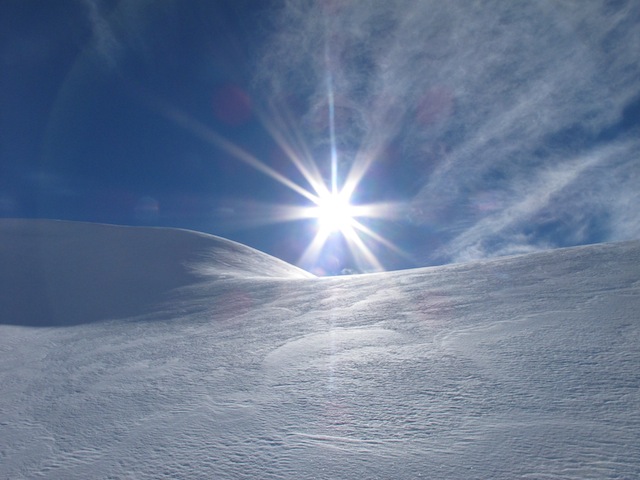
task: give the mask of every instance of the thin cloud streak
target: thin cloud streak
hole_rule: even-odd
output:
[[[534,216],[549,205],[555,197],[568,188],[589,188],[590,178],[589,171],[598,166],[603,167],[628,146],[624,145],[614,149],[608,148],[603,151],[594,152],[587,157],[579,157],[563,163],[555,167],[548,167],[539,173],[535,179],[527,184],[523,184],[514,189],[515,196],[510,203],[495,213],[485,217],[456,237],[438,254],[451,257],[454,262],[467,261],[506,254],[523,253],[548,248],[549,244],[533,245],[530,240],[522,235],[522,224],[532,220]],[[489,246],[501,245],[498,249]]]
[[[636,52],[640,51],[640,12],[633,2],[534,2],[513,4],[499,1],[464,3],[401,0],[384,2],[364,1],[334,3],[285,1],[275,20],[276,32],[260,54],[257,84],[276,97],[287,91],[302,92],[298,102],[307,144],[312,152],[325,149],[333,132],[338,150],[356,153],[341,156],[347,189],[366,188],[368,172],[382,164],[393,165],[393,173],[411,172],[413,184],[394,186],[405,192],[407,216],[413,228],[439,232],[440,249],[413,244],[413,253],[419,264],[444,263],[593,241],[623,240],[640,236],[640,212],[628,204],[639,199],[631,179],[640,177],[636,142],[628,139],[640,134],[638,120],[628,117],[640,97],[640,69]],[[317,126],[318,112],[326,112],[326,69],[331,69],[335,113],[335,133],[327,125]]]
[[[118,52],[121,46],[112,27],[103,10],[103,2],[96,0],[79,0],[86,6],[89,21],[91,25],[94,39],[94,47],[110,67],[115,67],[117,63]]]

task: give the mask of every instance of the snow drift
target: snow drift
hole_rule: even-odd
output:
[[[477,479],[490,478],[603,479],[640,478],[640,242],[597,245],[460,265],[339,278],[307,278],[303,272],[250,249],[215,238],[176,230],[125,228],[37,221],[3,221],[1,225],[0,422],[0,478],[262,478],[266,479],[407,478]]]
[[[243,245],[214,236],[179,229],[143,228],[44,220],[0,219],[0,323],[28,325],[69,325],[113,318],[128,317],[143,313],[164,301],[171,290],[205,280],[225,278],[278,277],[303,278],[311,275],[293,266]]]

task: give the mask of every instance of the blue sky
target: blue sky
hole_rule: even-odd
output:
[[[0,216],[36,217],[195,229],[236,240],[323,275],[434,265],[583,244],[640,238],[640,5],[637,1],[529,2],[484,1],[474,2],[339,0],[309,1],[99,0],[8,0],[0,5]],[[310,255],[309,247],[319,235],[317,221],[295,214],[293,207],[312,207],[315,192],[309,172],[329,186],[350,184],[352,203],[369,209],[349,238],[334,232]]]

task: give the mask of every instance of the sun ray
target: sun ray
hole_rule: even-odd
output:
[[[374,104],[371,108],[371,113],[370,117],[377,123],[370,129],[370,133],[366,136],[356,154],[352,165],[345,180],[343,189],[347,191],[351,196],[360,184],[373,163],[379,158],[388,146],[391,138],[392,138],[402,114],[402,110],[395,107],[393,101],[387,98],[381,97]]]
[[[193,118],[175,109],[166,110],[166,115],[179,125],[188,130],[202,139],[222,149],[233,156],[237,159],[249,165],[299,194],[315,203],[318,203],[318,197],[291,180],[274,169],[265,164],[253,155],[227,139],[210,128]]]
[[[354,224],[354,228],[361,231],[388,248],[393,251],[406,258],[409,258],[407,253],[402,250],[390,241],[386,239],[382,236],[359,222],[355,221]]]
[[[308,207],[299,206],[287,204],[276,204],[260,202],[255,202],[243,200],[234,200],[229,203],[229,207],[222,207],[216,211],[215,216],[219,220],[224,221],[224,228],[227,230],[235,230],[290,222],[307,219],[314,218]]]
[[[388,202],[384,203],[378,203],[352,206],[353,217],[363,217],[370,218],[387,219],[389,220],[401,218],[406,209],[404,204],[396,202]]]
[[[325,62],[327,70],[326,80],[327,88],[327,98],[329,109],[329,125],[331,170],[331,193],[335,195],[338,191],[338,186],[337,182],[338,176],[338,163],[337,146],[335,128],[335,107],[333,81],[333,77],[330,66],[330,60],[329,43],[325,41]]]
[[[371,152],[366,153],[361,151],[358,151],[355,156],[354,162],[349,171],[345,180],[343,190],[351,197],[369,169],[376,155]]]
[[[323,248],[325,245],[331,233],[330,231],[320,229],[311,243],[304,252],[300,258],[298,262],[302,266],[306,267],[315,265]]]
[[[348,246],[353,255],[357,265],[362,270],[367,270],[373,267],[375,271],[383,271],[384,268],[378,259],[364,243],[352,226],[344,231],[345,238]],[[367,262],[365,265],[359,261],[359,256],[364,256]]]
[[[291,126],[293,122],[282,117],[289,111],[286,107],[275,108],[271,105],[269,116],[261,112],[257,113],[261,123],[284,152],[287,157],[302,175],[309,184],[318,195],[324,194],[327,189],[322,180],[321,174],[315,162],[311,161],[311,156],[306,147],[297,129]],[[289,132],[291,136],[295,137],[295,140],[285,138],[285,132]]]
[[[336,194],[338,191],[337,179],[338,175],[337,169],[338,161],[335,130],[335,111],[333,87],[331,74],[329,73],[327,77],[327,88],[328,92],[329,114],[330,139],[331,173],[331,193]]]

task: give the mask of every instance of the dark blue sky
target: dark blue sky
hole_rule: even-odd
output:
[[[275,178],[278,174],[313,194],[313,188],[289,157],[314,161],[326,184],[331,183],[331,146],[335,144],[338,181],[341,185],[352,170],[363,170],[352,197],[353,204],[375,204],[384,218],[361,218],[360,247],[334,234],[320,253],[301,265],[318,273],[402,268],[448,263],[580,244],[640,238],[640,126],[640,4],[636,2],[510,2],[350,1],[207,1],[4,0],[0,6],[0,215],[7,217],[41,217],[123,224],[182,227],[228,237],[297,264],[319,229],[313,219],[275,222],[287,206],[312,206],[310,200]]]

